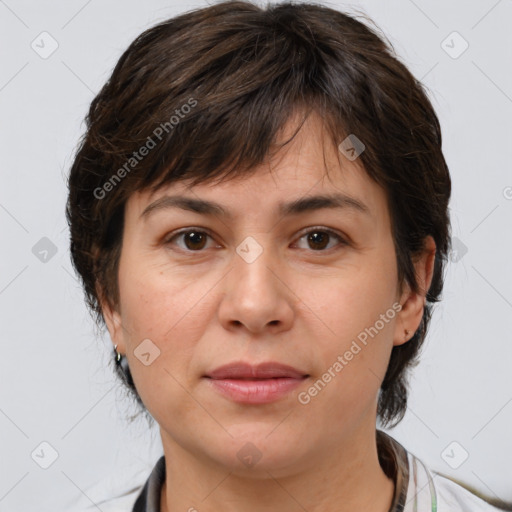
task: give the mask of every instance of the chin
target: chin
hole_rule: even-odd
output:
[[[258,478],[269,478],[269,473],[273,476],[290,474],[292,468],[296,471],[301,464],[301,460],[305,460],[306,452],[304,445],[304,439],[297,432],[291,433],[284,428],[280,433],[277,422],[270,429],[267,424],[250,426],[244,426],[240,425],[235,428],[228,429],[233,438],[226,438],[224,444],[219,440],[214,443],[216,453],[212,454],[215,459],[235,474],[246,477],[251,476]]]

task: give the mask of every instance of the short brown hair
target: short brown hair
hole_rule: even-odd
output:
[[[136,191],[155,189],[182,180],[192,180],[192,185],[248,174],[275,150],[277,132],[298,108],[319,113],[335,146],[352,133],[366,145],[359,159],[368,175],[385,190],[391,216],[399,279],[418,291],[413,262],[428,235],[432,235],[437,247],[433,277],[420,327],[408,343],[394,347],[379,395],[378,415],[384,426],[401,421],[407,406],[406,370],[415,364],[427,331],[433,303],[439,300],[450,242],[448,204],[452,185],[441,147],[441,125],[422,85],[395,56],[392,45],[366,24],[342,12],[314,4],[285,2],[262,8],[245,1],[231,1],[188,12],[151,27],[134,40],[120,58],[110,78],[92,102],[86,119],[87,125],[70,172],[66,214],[70,228],[72,263],[81,277],[88,306],[96,315],[97,324],[104,322],[98,295],[100,289],[111,307],[119,305],[118,272],[126,200]],[[135,158],[144,147],[144,158]]]

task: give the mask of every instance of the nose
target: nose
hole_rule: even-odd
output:
[[[268,250],[264,249],[254,261],[244,258],[242,252],[235,254],[233,267],[223,280],[223,294],[221,303],[218,310],[219,320],[226,330],[245,329],[253,334],[260,334],[266,331],[275,334],[290,329],[293,323],[295,297],[287,282],[287,276],[274,255]]]

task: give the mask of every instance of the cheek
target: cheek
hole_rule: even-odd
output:
[[[358,268],[353,268],[332,277],[327,283],[323,283],[323,289],[317,288],[311,283],[315,290],[309,293],[308,300],[308,305],[317,315],[329,329],[330,337],[346,341],[356,336],[366,328],[374,325],[377,320],[390,309],[396,300],[396,271],[394,265],[387,265],[382,260],[371,265]],[[386,323],[386,327],[381,329],[387,333],[390,329],[389,323]]]
[[[334,333],[324,337],[317,337],[318,372],[312,380],[310,388],[306,390],[309,396],[311,411],[309,415],[321,430],[327,428],[329,435],[337,436],[343,428],[349,428],[352,423],[363,417],[375,408],[378,392],[386,371],[393,344],[393,336],[396,313],[392,307],[393,297],[388,290],[378,291],[370,287],[349,288],[332,295],[332,303],[325,303],[324,310],[319,310],[319,314],[327,314],[326,322]]]
[[[170,394],[176,397],[183,391],[176,383],[172,376],[188,388],[194,377],[193,364],[198,345],[204,336],[205,329],[211,320],[212,310],[210,303],[212,294],[205,295],[205,290],[213,288],[215,281],[209,282],[208,278],[186,279],[178,273],[166,272],[146,264],[126,266],[120,274],[120,282],[122,321],[125,332],[127,349],[132,355],[130,366],[135,383],[144,402],[149,408],[162,397]],[[155,344],[158,357],[148,367],[141,364],[135,355],[142,341],[148,339]]]
[[[120,284],[122,320],[125,331],[129,365],[136,388],[144,404],[153,417],[161,424],[168,424],[173,416],[187,414],[188,409],[193,409],[193,404],[182,386],[189,387],[188,377],[195,346],[200,338],[205,320],[198,303],[204,292],[201,286],[186,284],[178,279],[163,275],[161,271],[148,268],[142,272],[138,269],[144,268],[144,264],[137,267],[125,267],[124,273],[120,273]],[[143,364],[137,356],[142,341],[149,339],[158,349],[148,349],[150,353],[154,350],[157,355],[149,365]]]
[[[166,341],[175,337],[177,333],[181,333],[180,339],[189,339],[183,336],[183,330],[190,326],[192,317],[197,321],[199,306],[207,286],[201,279],[195,279],[192,283],[190,278],[185,279],[177,273],[165,272],[157,268],[148,268],[147,264],[127,266],[125,272],[120,273],[120,294],[122,301],[123,323],[136,335],[151,338],[164,350]]]
[[[323,292],[317,289],[311,295],[311,307],[321,320],[323,335],[317,337],[317,345],[321,358],[321,372],[330,369],[337,376],[329,381],[330,392],[325,394],[334,393],[338,397],[332,396],[333,400],[346,400],[346,404],[350,404],[364,393],[370,398],[378,389],[385,373],[392,347],[396,311],[392,308],[396,301],[396,267],[392,256],[384,258],[368,258],[367,264],[354,268],[331,279]],[[342,356],[342,363],[338,361],[338,356]],[[333,368],[337,360],[339,364]],[[326,379],[331,379],[327,374]]]

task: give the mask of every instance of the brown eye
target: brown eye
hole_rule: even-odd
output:
[[[194,231],[184,233],[184,242],[188,249],[193,250],[202,249],[205,244],[207,235],[201,232]]]
[[[321,252],[332,248],[337,244],[332,245],[328,247],[332,240],[334,239],[338,241],[338,245],[342,246],[347,245],[347,242],[339,235],[331,230],[315,228],[316,229],[311,229],[300,238],[300,240],[305,239],[308,246],[307,248],[311,249],[314,251]]]
[[[330,235],[324,232],[315,231],[307,235],[308,242],[315,250],[319,249],[323,249],[327,246],[329,241]]]
[[[183,241],[180,244],[176,243],[181,250],[187,251],[196,252],[200,251],[205,248],[208,238],[211,238],[209,234],[204,231],[197,230],[193,229],[189,229],[178,233],[171,237],[164,243],[167,245],[173,245],[175,240],[179,240]]]

